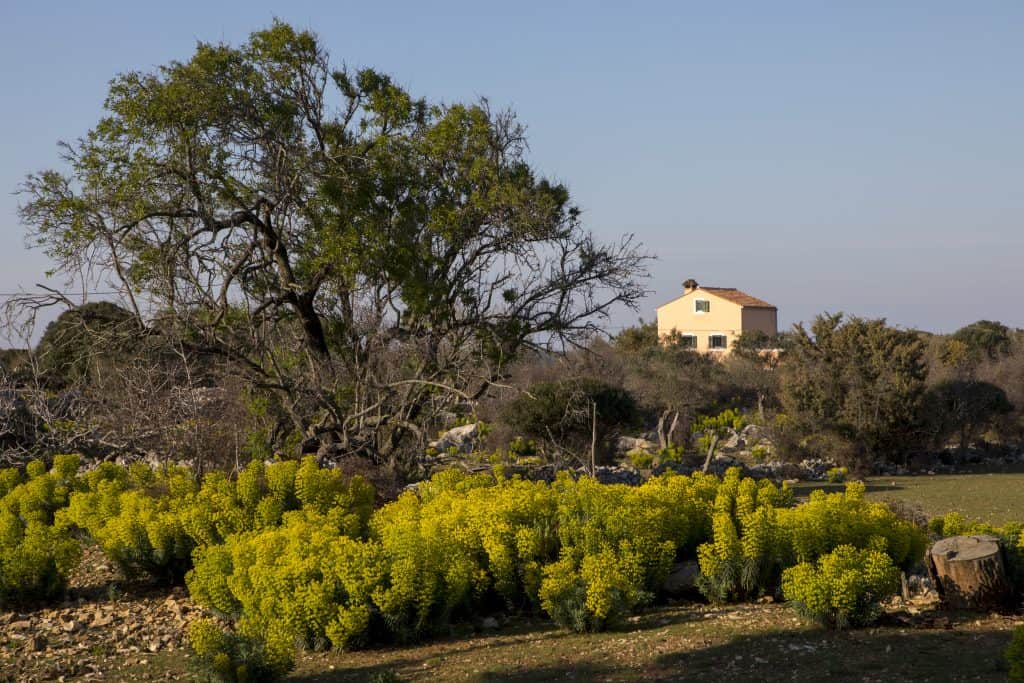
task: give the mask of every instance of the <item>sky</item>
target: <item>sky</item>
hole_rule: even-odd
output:
[[[682,280],[739,288],[777,305],[782,328],[825,311],[884,318],[897,325],[945,333],[982,318],[1024,328],[1024,4],[1018,0],[966,2],[633,2],[266,2],[0,2],[0,294],[46,282],[47,257],[26,249],[14,191],[27,173],[60,166],[56,142],[81,137],[100,119],[108,81],[116,74],[189,58],[197,41],[238,43],[276,18],[316,32],[337,63],[384,70],[415,95],[451,103],[487,96],[494,106],[513,108],[528,130],[531,163],[544,175],[567,184],[590,229],[607,242],[632,232],[651,255],[649,294],[637,312],[617,311],[610,329],[655,318],[655,307],[680,294]]]

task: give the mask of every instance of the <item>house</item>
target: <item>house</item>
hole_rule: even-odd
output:
[[[778,334],[777,307],[735,288],[702,287],[692,278],[683,283],[683,295],[657,308],[657,321],[659,338],[664,338],[675,332],[681,335],[684,344],[698,351],[724,354],[728,354],[734,342],[742,332],[759,331],[772,336]]]

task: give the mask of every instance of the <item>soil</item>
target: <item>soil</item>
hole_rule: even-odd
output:
[[[34,607],[23,607],[0,613],[0,681],[32,682],[78,680],[109,680],[148,661],[155,653],[188,657],[185,635],[188,624],[202,613],[188,598],[184,587],[130,581],[94,546],[86,546],[79,566],[69,578],[68,594],[62,604]],[[189,680],[186,675],[167,673],[167,680]]]

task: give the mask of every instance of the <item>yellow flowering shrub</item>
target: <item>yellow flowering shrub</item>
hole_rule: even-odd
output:
[[[842,545],[849,545],[859,548],[876,547],[885,552],[898,567],[907,571],[921,561],[928,544],[927,536],[923,529],[899,517],[884,502],[870,502],[865,497],[865,485],[861,482],[847,483],[845,492],[827,494],[821,490],[812,492],[807,503],[779,512],[779,521],[790,544],[791,554],[790,562],[810,562]]]
[[[188,633],[190,645],[195,653],[199,672],[206,675],[205,677],[225,683],[247,683],[276,681],[293,667],[293,661],[271,663],[266,660],[264,644],[257,639],[246,638],[236,633],[226,631],[213,621],[206,618],[191,623]]]
[[[183,501],[199,489],[190,470],[179,467],[165,467],[155,471],[137,462],[128,469],[105,462],[103,466],[82,475],[88,489],[72,495],[68,507],[58,515],[57,525],[62,528],[78,527],[88,533],[111,560],[118,564],[128,576],[144,573],[171,578],[181,577],[190,565],[195,541],[186,533],[180,512]]]
[[[331,645],[344,647],[365,642],[373,613],[372,593],[380,586],[386,567],[379,543],[345,537],[326,515],[307,510],[287,512],[281,527],[232,535],[224,544],[196,549],[194,569],[185,578],[192,598],[198,602],[235,618],[239,634],[265,643],[267,661],[274,666],[289,666],[296,643],[318,649]]]
[[[579,562],[569,553],[558,561],[545,567],[540,592],[541,605],[557,625],[579,632],[598,631],[617,621],[650,596],[643,591],[643,569],[636,555],[627,551],[619,553],[606,549],[595,554],[586,555]]]
[[[346,535],[365,534],[375,495],[372,486],[357,476],[347,480],[337,471],[319,467],[311,456],[301,462],[287,461],[269,464],[253,461],[234,479],[219,471],[208,472],[200,483],[189,469],[171,466],[155,469],[137,461],[126,468],[107,462],[81,476],[86,490],[72,495],[69,507],[61,513],[59,522],[64,528],[75,527],[86,531],[129,576],[143,573],[179,580],[191,567],[193,549],[222,543],[233,534],[278,526],[288,510],[307,509],[325,514],[333,526]]]
[[[821,556],[815,563],[803,562],[783,571],[782,586],[784,597],[803,615],[819,622],[826,627],[839,629],[870,624],[881,612],[880,602],[895,594],[898,589],[900,572],[888,554],[876,549],[858,549],[850,545],[840,545],[829,553]]]
[[[786,539],[778,523],[777,510],[792,505],[792,491],[787,487],[778,488],[768,480],[757,481],[742,477],[740,468],[730,468],[726,473],[717,491],[713,506],[711,540],[699,546],[697,552],[701,573],[698,578],[698,587],[707,598],[715,602],[746,599],[772,588],[782,567],[787,551]]]
[[[49,472],[42,461],[32,461],[27,467],[24,475],[16,469],[0,469],[0,608],[12,603],[57,597],[65,591],[67,574],[77,565],[81,555],[80,542],[53,526],[54,515],[64,507],[77,484],[78,458],[72,455],[57,455]]]

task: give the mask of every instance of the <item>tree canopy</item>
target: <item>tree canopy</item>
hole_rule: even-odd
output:
[[[787,414],[802,424],[807,433],[824,432],[849,440],[855,456],[868,459],[904,450],[907,436],[915,427],[926,374],[923,361],[924,345],[916,333],[890,327],[881,319],[846,318],[841,314],[826,314],[816,317],[809,330],[798,324],[785,364],[781,365],[781,400]]]
[[[306,448],[387,458],[426,437],[425,426],[454,403],[482,395],[523,349],[572,346],[591,336],[615,305],[634,306],[643,294],[644,258],[630,236],[612,244],[600,244],[585,228],[565,186],[538,176],[527,161],[524,129],[512,112],[494,110],[487,101],[441,105],[413,97],[380,72],[334,67],[317,36],[278,22],[238,46],[200,43],[191,59],[114,78],[106,100],[107,115],[83,138],[62,148],[69,172],[50,170],[29,175],[22,187],[21,216],[35,242],[54,259],[59,274],[113,283],[142,326],[139,333],[169,337],[193,352],[220,358],[258,388],[276,394]]]

